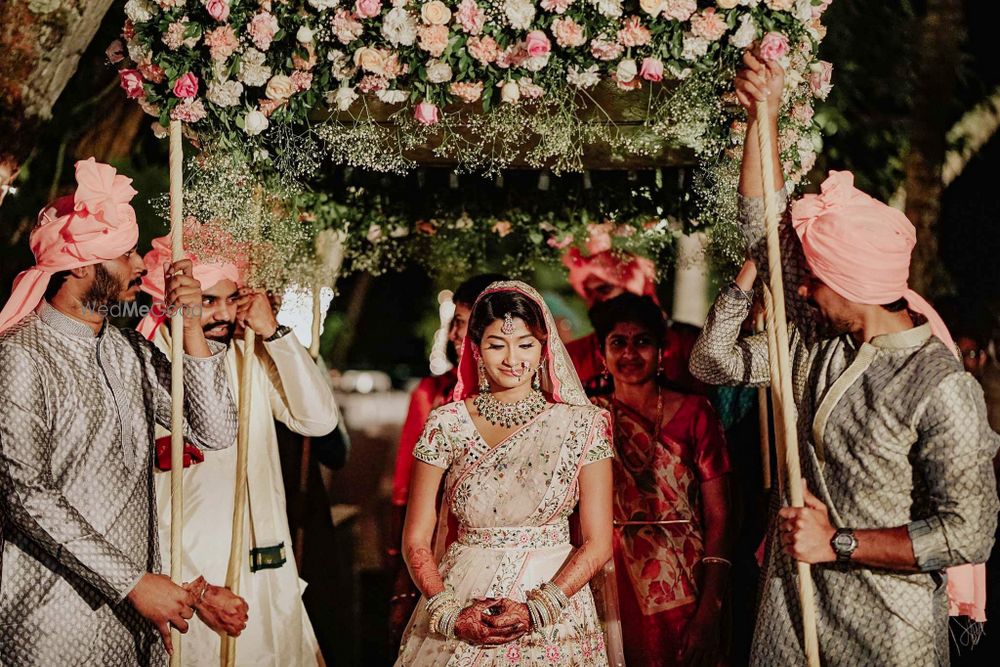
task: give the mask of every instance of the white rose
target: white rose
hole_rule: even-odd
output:
[[[812,19],[812,4],[811,0],[797,0],[794,10],[795,17],[802,23],[809,23]]]
[[[308,0],[308,4],[318,10],[329,9],[335,7],[339,4],[340,0]]]
[[[620,82],[625,83],[632,81],[638,75],[638,68],[635,59],[622,59],[617,66],[616,77]]]
[[[391,238],[401,238],[406,236],[409,234],[409,230],[405,226],[401,225],[398,225],[392,229],[389,234]]]
[[[426,66],[426,72],[428,80],[432,83],[438,84],[446,82],[451,80],[453,75],[452,69],[447,63],[436,60],[429,60]]]
[[[751,15],[745,13],[741,18],[741,23],[737,30],[730,38],[730,43],[735,47],[739,49],[744,49],[750,46],[756,38],[757,31],[757,27]]]
[[[501,101],[512,104],[517,102],[520,98],[520,89],[517,83],[512,81],[508,81],[501,86]]]
[[[289,76],[279,74],[273,76],[267,83],[265,90],[265,94],[268,99],[279,101],[287,99],[296,92],[296,86]]]
[[[263,113],[256,109],[253,109],[244,116],[244,130],[248,135],[253,136],[257,135],[264,131],[269,125],[268,119]]]
[[[666,4],[666,0],[640,0],[640,8],[648,15],[655,18],[662,12]]]
[[[243,86],[239,81],[227,80],[229,81],[215,82],[209,85],[206,95],[206,99],[210,102],[221,107],[227,107],[239,105],[243,92]]]
[[[382,102],[386,104],[399,104],[405,101],[408,96],[405,92],[398,90],[389,90],[380,90],[375,93],[377,98]]]
[[[416,18],[402,7],[395,7],[386,14],[381,29],[383,35],[391,44],[409,46],[415,42],[417,34],[417,23]]]
[[[446,25],[451,19],[452,12],[444,3],[439,0],[432,0],[424,4],[421,8],[421,18],[429,25]]]
[[[735,7],[739,4],[739,0],[716,0],[717,6],[722,9],[731,9]]]
[[[612,18],[616,18],[621,16],[623,12],[622,4],[621,0],[592,0],[592,4],[594,4],[602,15]]]
[[[307,26],[303,25],[298,30],[296,34],[296,40],[300,43],[305,44],[312,43],[314,39],[314,34],[312,30]]]
[[[545,55],[531,57],[525,60],[522,65],[527,70],[533,72],[537,72],[543,69],[548,64],[551,54],[543,54]]]
[[[158,7],[147,0],[129,0],[126,4],[124,10],[128,18],[135,24],[149,22],[158,11]]]
[[[536,10],[535,6],[531,0],[505,0],[504,7],[504,12],[512,28],[525,30],[529,29],[535,16]]]
[[[371,243],[377,243],[382,237],[382,230],[380,226],[375,223],[371,223],[371,224],[366,235],[367,240]]]
[[[353,103],[358,97],[358,96],[353,87],[340,87],[334,95],[334,102],[340,111],[347,111]]]

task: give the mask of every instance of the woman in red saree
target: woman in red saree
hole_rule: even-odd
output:
[[[627,294],[595,306],[592,316],[615,392],[592,399],[594,403],[612,413],[616,456],[614,462],[614,550],[626,662],[631,667],[655,667],[679,665],[718,666],[720,659],[720,612],[730,563],[727,558],[730,533],[728,490],[729,459],[721,425],[706,398],[667,390],[656,381],[665,329],[662,313],[650,298]]]

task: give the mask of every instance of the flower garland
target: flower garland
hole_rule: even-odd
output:
[[[581,171],[585,146],[605,143],[613,156],[650,156],[664,144],[693,150],[709,181],[730,191],[736,183],[729,175],[746,126],[730,85],[743,50],[752,47],[783,65],[787,73],[779,140],[785,176],[794,185],[812,168],[821,139],[813,117],[813,102],[830,92],[831,65],[818,59],[817,50],[826,30],[819,19],[832,0],[127,0],[123,39],[107,49],[127,95],[157,119],[158,132],[173,118],[201,137],[221,140],[253,156],[257,170],[293,162],[292,175],[309,180],[325,154],[337,162],[382,171],[405,171],[416,165],[407,152],[431,144],[435,156],[457,161],[459,170],[497,173],[519,160],[537,168]],[[627,132],[611,110],[595,102],[599,85],[645,102],[646,113],[635,131]],[[695,225],[710,226],[729,217],[707,197]],[[289,137],[308,145],[310,158],[301,163]]]

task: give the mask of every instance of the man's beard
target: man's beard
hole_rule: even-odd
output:
[[[226,344],[230,342],[233,336],[235,328],[235,322],[220,321],[216,321],[203,326],[206,338]],[[225,324],[225,329],[222,334],[215,333],[209,334],[209,331]]]
[[[109,271],[102,264],[95,264],[95,276],[94,281],[82,298],[82,302],[85,307],[95,311],[102,308],[108,307],[122,301],[123,292],[131,286],[141,284],[141,278],[126,282]]]

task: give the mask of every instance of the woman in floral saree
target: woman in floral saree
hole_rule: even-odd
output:
[[[714,667],[719,663],[721,605],[730,563],[727,559],[731,527],[728,493],[729,462],[722,427],[708,401],[699,396],[671,391],[657,383],[657,367],[666,326],[658,306],[649,298],[626,294],[596,306],[591,314],[615,393],[593,399],[595,404],[612,412],[615,450],[614,481],[615,559],[626,662],[631,667],[664,667],[678,665]]]
[[[606,641],[588,582],[611,557],[612,528],[610,423],[607,413],[589,404],[557,334],[553,318],[536,290],[521,282],[499,282],[488,287],[474,306],[461,358],[454,401],[432,412],[414,452],[415,463],[403,540],[404,555],[412,577],[424,595],[405,632],[397,665],[555,665],[608,666]],[[569,542],[568,517],[579,503],[582,545],[575,549]],[[457,522],[457,534],[445,551],[450,516]],[[434,507],[440,480],[445,479],[440,518]],[[436,524],[438,549],[431,551]]]

